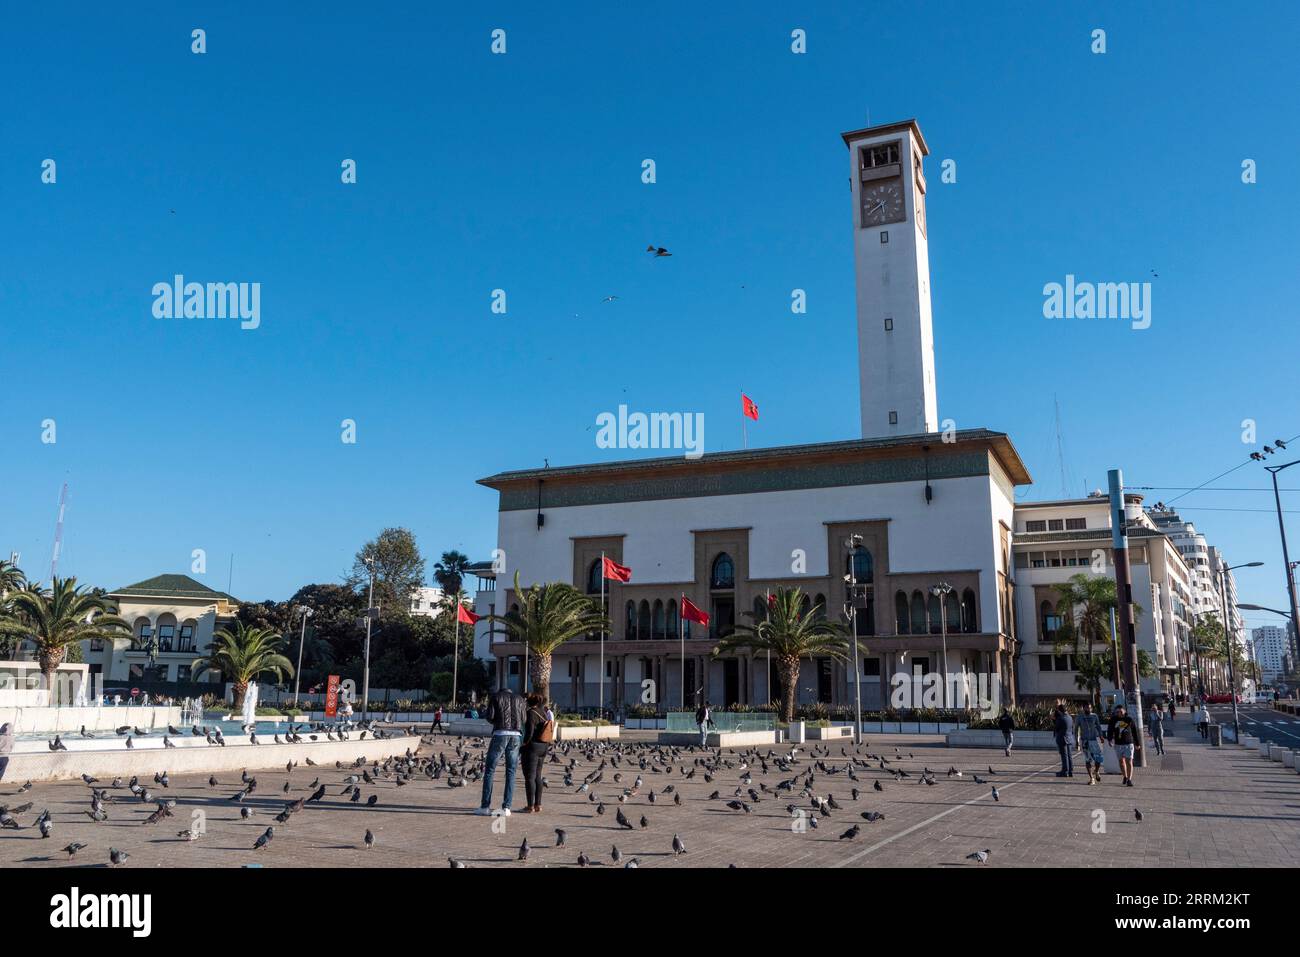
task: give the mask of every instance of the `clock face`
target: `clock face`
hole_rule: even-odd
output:
[[[901,179],[894,178],[864,184],[861,191],[862,213],[862,223],[864,227],[881,225],[904,221],[906,214]]]

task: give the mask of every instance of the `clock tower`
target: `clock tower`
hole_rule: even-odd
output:
[[[921,164],[929,150],[915,119],[843,133],[850,155],[857,307],[861,421],[863,438],[904,435],[938,431],[925,208],[926,185]]]

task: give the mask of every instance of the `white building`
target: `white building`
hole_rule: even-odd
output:
[[[216,591],[185,575],[165,574],[112,591],[106,597],[116,604],[119,616],[132,625],[131,641],[113,644],[97,641],[82,642],[83,659],[89,666],[91,676],[102,675],[105,686],[132,686],[139,683],[186,682],[194,680],[217,682],[220,676],[209,674],[195,680],[192,668],[194,660],[208,653],[215,631],[233,624],[239,601],[226,593]]]
[[[1287,629],[1279,626],[1267,625],[1254,628],[1251,633],[1255,652],[1255,658],[1260,670],[1262,681],[1267,684],[1275,684],[1284,672],[1284,662],[1289,649]]]
[[[1110,499],[1099,491],[1084,499],[1016,503],[1014,553],[1019,648],[1021,698],[1051,701],[1061,697],[1085,700],[1089,694],[1076,683],[1079,660],[1087,652],[1101,653],[1103,645],[1075,653],[1061,629],[1064,623],[1058,587],[1077,574],[1114,579]],[[1191,623],[1192,574],[1172,540],[1156,528],[1141,506],[1142,495],[1125,494],[1125,513],[1133,600],[1142,610],[1136,620],[1137,648],[1146,653],[1159,674],[1141,681],[1143,694],[1181,692],[1187,690],[1189,670],[1188,648]],[[1114,682],[1106,681],[1102,689],[1114,688]]]
[[[440,587],[423,586],[415,590],[411,597],[408,611],[412,615],[435,618],[442,612],[441,604],[444,592]]]

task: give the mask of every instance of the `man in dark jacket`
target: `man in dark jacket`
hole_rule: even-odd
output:
[[[1014,742],[1013,737],[1013,733],[1015,729],[1015,722],[1008,709],[1004,708],[998,722],[998,726],[1003,735],[1004,741],[1004,754],[1009,758]]]
[[[481,806],[474,812],[479,815],[490,815],[493,790],[493,777],[497,766],[504,754],[505,761],[505,787],[501,815],[510,816],[513,797],[516,771],[519,760],[521,737],[524,726],[526,707],[524,698],[504,685],[490,697],[484,715],[485,719],[491,722],[493,727],[492,737],[485,762],[482,791]]]
[[[1054,725],[1054,739],[1061,757],[1062,769],[1056,773],[1058,777],[1073,777],[1072,758],[1075,737],[1072,718],[1066,710],[1064,704],[1058,704],[1055,714]]]

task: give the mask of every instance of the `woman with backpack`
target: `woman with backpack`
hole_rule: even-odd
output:
[[[530,693],[526,699],[526,711],[523,735],[522,760],[527,805],[525,813],[540,813],[542,809],[542,776],[546,757],[554,738],[554,723],[551,710],[544,708],[544,700],[540,694]]]

